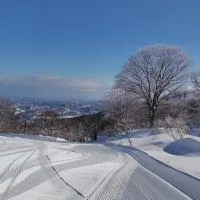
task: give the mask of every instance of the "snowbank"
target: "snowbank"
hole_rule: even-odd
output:
[[[29,139],[36,140],[48,141],[53,142],[68,142],[65,139],[61,138],[48,136],[38,135],[23,134],[13,133],[0,133],[0,136],[6,137],[17,138]]]
[[[194,139],[190,138],[183,138],[185,139],[178,140],[174,142],[173,142],[165,147],[164,150],[165,152],[175,155],[181,155],[200,153],[200,142]]]

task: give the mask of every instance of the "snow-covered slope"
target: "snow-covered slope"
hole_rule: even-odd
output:
[[[9,135],[0,135],[0,200],[45,200],[49,199],[54,200],[80,200],[84,199],[91,200],[129,200],[133,199],[144,200],[166,200],[170,199],[177,200],[187,200],[192,199],[200,200],[199,182],[191,177],[186,176],[172,169],[165,171],[165,166],[154,161],[153,163],[147,155],[145,156],[136,150],[137,157],[146,162],[142,167],[132,156],[122,149],[117,149],[111,146],[110,143],[100,144],[95,143],[87,144],[75,144],[63,142],[53,142],[45,141],[45,137],[41,137],[42,141],[36,136],[30,136],[28,138],[22,135],[17,136],[13,134]],[[155,170],[159,164],[160,175],[147,169],[150,165]],[[169,183],[173,176],[173,184]],[[47,140],[51,139],[48,136]]]
[[[23,200],[28,199],[32,200],[47,199],[57,199],[61,200],[70,199],[82,199],[91,196],[105,178],[110,174],[115,172],[123,163],[123,157],[118,153],[102,145],[76,144],[68,143],[58,138],[53,138],[41,136],[32,136],[12,134],[0,134],[0,199]]]
[[[178,141],[174,141],[172,137],[164,131],[160,134],[154,135],[152,130],[148,129],[140,129],[136,130],[130,131],[130,136],[132,143],[133,147],[135,147],[147,153],[151,156],[158,160],[162,161],[164,163],[184,172],[196,177],[200,179],[200,137],[193,136],[188,134],[184,139]],[[123,145],[130,146],[129,142],[125,135],[121,137],[112,138],[110,141],[114,143]]]

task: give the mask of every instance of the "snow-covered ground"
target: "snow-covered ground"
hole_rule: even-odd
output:
[[[150,200],[166,200],[170,199],[177,200],[187,200],[191,199],[200,200],[199,181],[178,172],[172,169],[168,169],[163,165],[153,161],[146,155],[144,155],[135,149],[125,149],[118,145],[115,146],[111,143],[93,143],[89,144],[69,143],[63,140],[40,136],[31,136],[11,134],[0,134],[0,200],[67,200],[77,200],[81,199],[94,200]],[[141,165],[139,160],[146,161]],[[126,139],[118,141],[126,143]],[[130,153],[137,155],[136,158]]]
[[[94,190],[108,174],[115,171],[122,165],[123,161],[121,154],[113,152],[107,148],[101,149],[98,144],[95,148],[91,145],[71,144],[59,139],[41,136],[32,136],[12,134],[7,135],[2,133],[0,136],[0,199],[47,199],[80,199],[84,196],[90,195]],[[98,152],[98,148],[101,153],[97,156]],[[61,142],[54,142],[56,141],[63,141]],[[84,152],[81,148],[85,149]]]
[[[133,130],[129,133],[133,147],[135,147],[147,153],[151,156],[158,160],[162,161],[162,162],[175,168],[191,175],[200,179],[200,137],[194,136],[193,135],[200,135],[200,129],[193,129],[192,135],[188,135],[183,139],[178,141],[174,141],[172,137],[169,135],[167,130],[162,130],[160,134],[154,135],[150,129],[139,129],[137,130]],[[110,139],[113,143],[122,145],[131,146],[125,135],[124,136]]]

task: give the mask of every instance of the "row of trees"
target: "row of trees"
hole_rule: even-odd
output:
[[[158,126],[172,129],[176,126],[177,132],[180,132],[180,137],[184,131],[185,133],[191,117],[197,118],[193,116],[196,111],[195,111],[186,106],[192,102],[183,100],[176,103],[173,97],[180,93],[189,86],[191,86],[200,91],[200,73],[190,73],[191,62],[187,55],[180,49],[176,47],[165,45],[155,45],[146,47],[134,55],[129,58],[127,62],[123,67],[120,73],[116,77],[115,85],[107,96],[107,104],[105,107],[105,112],[114,122],[114,128],[118,131],[124,131],[128,133],[128,129],[138,127],[152,127]],[[176,135],[172,137],[176,139]],[[140,123],[138,126],[138,119]],[[180,107],[182,109],[176,109]]]
[[[69,141],[74,141],[81,142],[86,141],[90,139],[95,140],[97,139],[97,133],[99,131],[101,124],[101,113],[97,113],[95,114],[76,117],[67,119],[61,118],[55,110],[44,110],[40,115],[35,118],[29,119],[25,119],[24,117],[20,117],[20,115],[16,114],[16,109],[14,103],[7,99],[0,99],[0,132],[5,133],[22,133],[34,135],[34,134],[39,135],[39,134],[47,136],[58,137],[64,138]]]
[[[82,116],[71,118],[60,118],[60,116],[53,110],[49,110],[42,113],[41,112],[41,116],[27,123],[26,124],[25,133],[34,134],[41,134],[46,136],[59,137],[63,138],[69,141],[74,141],[81,142],[86,141],[89,139],[95,140],[97,136],[97,134],[100,124],[101,113],[97,113],[95,114]]]

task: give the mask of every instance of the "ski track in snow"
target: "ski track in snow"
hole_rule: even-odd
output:
[[[0,200],[23,200],[27,199],[32,200],[80,200],[84,199],[91,200],[166,200],[170,199],[177,200],[190,200],[188,199],[200,200],[200,194],[198,190],[198,185],[194,186],[196,180],[191,177],[185,177],[174,170],[170,171],[167,177],[174,179],[176,183],[179,183],[179,178],[184,186],[180,188],[178,184],[173,184],[163,176],[156,172],[156,164],[139,152],[136,156],[137,151],[123,148],[118,145],[88,144],[75,144],[52,142],[0,136],[0,164],[2,165],[0,169]],[[164,168],[160,166],[162,174]],[[193,188],[190,193],[187,191]],[[142,162],[145,158],[146,162]]]

